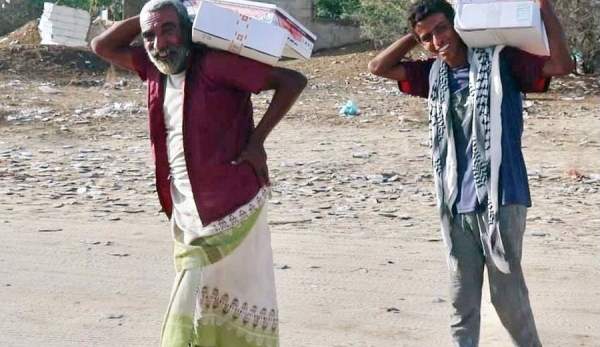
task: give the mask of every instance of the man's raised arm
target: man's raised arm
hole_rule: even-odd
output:
[[[131,71],[136,71],[134,61],[136,48],[130,45],[141,32],[139,16],[135,16],[115,23],[110,28],[100,35],[95,38],[91,42],[91,48],[97,55],[114,64]]]
[[[368,66],[369,70],[372,74],[376,75],[397,81],[406,81],[406,68],[400,63],[410,51],[418,45],[413,34],[407,34],[398,40],[382,52],[371,61],[369,62]]]
[[[563,29],[556,15],[552,0],[536,0],[541,9],[541,11],[547,33],[550,51],[550,59],[547,60],[543,68],[543,72],[544,76],[549,77],[566,75],[572,72],[573,66],[570,53]]]

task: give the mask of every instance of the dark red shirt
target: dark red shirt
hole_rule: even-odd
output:
[[[191,52],[186,75],[186,82],[184,88],[183,117],[183,143],[187,168],[193,194],[200,218],[205,226],[228,215],[254,198],[260,189],[260,184],[251,165],[247,163],[236,165],[230,164],[244,149],[254,129],[251,93],[259,93],[264,86],[272,67],[258,62],[225,52],[207,49]],[[142,80],[147,81],[147,95],[150,137],[155,162],[156,186],[159,199],[165,213],[170,218],[172,213],[173,205],[171,197],[169,176],[170,172],[167,151],[167,133],[165,125],[163,109],[165,85],[165,78],[149,59],[141,47],[135,54],[135,69]]]
[[[517,89],[524,93],[536,93],[545,92],[548,90],[550,79],[542,77],[542,72],[543,66],[548,58],[531,54],[513,47],[505,47],[500,54],[500,59],[504,67],[511,71],[504,71],[507,75],[511,75],[515,80]],[[425,60],[405,61],[401,63],[406,67],[407,80],[398,82],[399,88],[401,92],[407,94],[424,98],[428,98],[429,90],[429,74],[435,58]]]

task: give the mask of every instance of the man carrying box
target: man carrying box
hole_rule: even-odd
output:
[[[269,180],[264,142],[269,134],[295,102],[308,82],[299,72],[270,66],[228,53],[191,45],[191,23],[185,8],[178,0],[152,0],[143,7],[140,15],[117,23],[91,43],[94,52],[112,63],[137,73],[148,85],[148,108],[151,140],[156,169],[156,183],[159,200],[171,222],[175,245],[175,265],[177,273],[161,336],[161,347],[212,346],[236,347],[278,346],[278,317],[270,236],[267,220],[267,205]],[[265,90],[276,90],[269,107],[259,124],[254,128],[251,95]],[[130,45],[141,32],[144,48]]]
[[[454,10],[446,0],[418,0],[410,7],[408,20],[413,32],[401,38],[369,63],[371,73],[398,81],[401,92],[428,98],[430,125],[430,139],[435,185],[441,219],[441,227],[449,265],[451,298],[453,309],[451,327],[454,344],[461,347],[478,346],[480,331],[480,311],[484,266],[488,269],[492,303],[516,346],[527,347],[541,346],[535,325],[521,266],[521,256],[527,209],[531,204],[526,170],[521,149],[523,119],[520,92],[542,92],[547,90],[550,77],[568,74],[573,68],[563,32],[550,0],[536,0],[545,22],[550,50],[550,57],[535,56],[512,47],[468,48],[453,28]],[[403,61],[406,55],[419,44],[438,58],[421,61]]]

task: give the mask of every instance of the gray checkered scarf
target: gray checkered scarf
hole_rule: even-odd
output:
[[[503,46],[469,50],[468,56],[470,65],[469,82],[469,103],[468,112],[473,112],[472,167],[478,201],[487,203],[488,230],[481,232],[482,245],[485,252],[502,272],[509,273],[509,267],[505,260],[504,250],[498,226],[499,198],[499,170],[502,158],[502,146],[501,142],[502,126],[501,116],[502,86],[500,79],[499,54]],[[453,266],[450,254],[452,247],[450,236],[453,214],[452,210],[457,196],[458,186],[456,151],[450,108],[449,66],[438,58],[433,65],[430,75],[429,114],[429,134],[435,185],[442,222],[442,231],[449,264]]]

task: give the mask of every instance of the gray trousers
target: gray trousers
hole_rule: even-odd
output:
[[[521,265],[523,237],[525,231],[527,207],[517,205],[501,206],[499,213],[499,225],[500,233],[511,272],[507,274],[500,272],[484,253],[479,232],[487,229],[487,211],[455,215],[451,230],[452,250],[450,255],[456,264],[456,269],[450,269],[450,295],[452,304],[451,327],[454,345],[458,347],[474,347],[479,345],[480,325],[480,313],[484,267],[487,266],[491,297],[492,302],[503,325],[508,331],[515,346],[524,347],[537,347],[541,345],[536,328]]]

